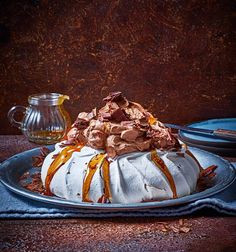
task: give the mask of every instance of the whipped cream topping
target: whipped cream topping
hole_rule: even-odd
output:
[[[100,158],[101,161],[93,163],[99,155],[106,157],[104,150],[99,150],[85,146],[78,151],[73,152],[68,158],[67,154],[63,156],[63,152],[67,147],[62,147],[61,143],[55,145],[55,150],[46,157],[42,166],[41,177],[44,185],[47,189],[47,180],[49,171],[56,161],[60,167],[52,177],[50,185],[50,191],[55,195],[70,200],[81,202],[85,201],[90,202],[103,202],[101,200],[104,195],[104,188],[106,188],[106,177],[109,177],[107,193],[110,203],[130,203],[170,199],[174,198],[176,192],[176,197],[180,197],[191,194],[195,190],[200,170],[199,166],[195,159],[188,152],[185,148],[179,149],[178,152],[174,151],[162,151],[157,149],[155,151],[164,164],[175,185],[175,191],[174,191],[170,180],[164,171],[153,162],[151,152],[135,152],[116,157],[115,159],[108,158],[109,162],[109,174],[105,174],[102,160],[105,159]],[[55,157],[60,153],[63,158],[61,163]],[[66,158],[66,162],[62,161]]]
[[[67,135],[67,140],[66,144],[70,145],[80,143],[82,144],[98,150],[104,149],[108,156],[113,158],[127,153],[150,150],[156,148],[163,150],[179,149],[180,147],[177,139],[171,134],[170,129],[166,128],[161,122],[156,119],[138,103],[128,101],[120,92],[115,92],[103,99],[107,103],[100,110],[94,109],[89,113],[83,112],[79,114],[71,129]]]

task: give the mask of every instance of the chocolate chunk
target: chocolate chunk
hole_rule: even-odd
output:
[[[77,118],[74,124],[73,123],[73,127],[77,128],[78,129],[84,129],[88,127],[89,123],[90,122],[84,119],[78,118]]]
[[[107,139],[107,143],[106,144],[108,147],[111,146],[119,145],[122,141],[123,142],[121,138],[119,137],[121,136],[114,135],[110,135]]]
[[[103,99],[103,101],[107,102],[110,101],[116,101],[122,98],[123,97],[121,92],[119,91],[115,92],[113,92],[108,95],[108,96]]]
[[[138,137],[136,140],[136,144],[139,151],[143,151],[149,149],[150,149],[151,141],[151,139],[149,139],[142,137]]]
[[[112,119],[116,122],[127,121],[130,119],[128,117],[122,109],[118,108],[119,109],[114,110],[111,115]]]
[[[97,110],[95,107],[91,112],[87,114],[88,121],[89,120],[94,119],[97,115]]]
[[[127,129],[127,127],[123,126],[120,124],[110,123],[110,130],[109,130],[110,132],[108,133],[113,134],[121,134],[122,132],[123,131]]]
[[[125,130],[121,133],[121,138],[126,141],[131,142],[131,141],[135,141],[135,140],[138,136],[139,135],[139,131],[137,129],[133,128]]]
[[[107,112],[100,111],[102,112],[99,113],[101,120],[101,121],[108,120],[109,120],[113,117],[111,117],[111,113]]]
[[[185,157],[185,154],[181,152],[176,152],[176,155],[181,157]]]
[[[117,145],[116,152],[117,150],[117,155],[122,155],[126,153],[130,153],[133,152],[138,151],[138,149],[136,145],[134,144],[121,143],[118,147]]]
[[[114,92],[109,94],[107,97],[103,99],[103,101],[108,102],[113,102],[118,103],[116,104],[120,107],[127,107],[129,105],[129,101],[123,96],[121,92],[117,91],[119,92]]]
[[[102,131],[98,130],[93,130],[89,133],[88,140],[88,145],[92,147],[92,148],[99,149],[104,149],[105,147],[106,134]]]
[[[131,127],[131,129],[134,125],[135,127],[135,125],[134,121],[123,121],[121,122],[121,126],[123,126],[129,128]]]

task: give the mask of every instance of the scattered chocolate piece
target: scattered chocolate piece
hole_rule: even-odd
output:
[[[104,193],[98,200],[97,203],[111,203],[109,199],[105,197]]]
[[[114,121],[119,123],[120,122],[129,120],[129,119],[125,113],[121,108],[117,108],[119,109],[114,110],[111,115],[111,119],[114,120]]]
[[[29,172],[24,173],[20,178],[20,181],[27,179],[29,176]]]
[[[181,152],[176,152],[176,155],[181,157],[185,157],[185,154]]]
[[[209,178],[209,175],[213,173],[217,167],[216,165],[212,165],[207,168],[202,170],[200,174],[200,177],[204,177],[208,176]]]
[[[51,151],[46,147],[41,147],[40,150],[41,155],[44,157],[46,157]]]
[[[31,191],[39,193],[42,193],[43,195],[44,189],[41,179],[41,174],[39,173],[37,173],[30,176],[32,178],[32,182],[28,183],[23,185],[24,188]],[[28,175],[27,173],[26,178],[29,177],[29,173]],[[21,177],[22,178],[24,175]]]
[[[41,147],[40,150],[40,154],[37,156],[33,156],[32,159],[32,163],[33,167],[41,167],[43,163],[43,162],[46,157],[50,152],[50,150],[49,149],[45,147]]]
[[[78,118],[77,118],[73,125],[73,127],[77,128],[78,129],[84,129],[88,127],[89,123],[89,121],[84,119]]]
[[[103,101],[107,102],[111,101],[118,102],[125,99],[120,91],[116,91],[118,92],[113,92],[108,95],[108,96],[103,99]]]

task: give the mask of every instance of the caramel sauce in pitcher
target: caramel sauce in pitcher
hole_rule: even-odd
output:
[[[47,130],[42,130],[44,131],[35,131],[31,132],[31,137],[34,137],[34,139],[38,139],[39,141],[41,139],[45,141],[48,139],[51,140],[51,139],[55,139],[55,142],[59,142],[57,141],[59,140],[65,135],[65,131],[63,130],[55,130],[51,131]]]

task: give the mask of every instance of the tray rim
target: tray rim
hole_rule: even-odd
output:
[[[7,174],[1,170],[7,169],[7,165],[20,156],[36,151],[40,149],[39,147],[16,154],[7,159],[0,164],[0,182],[8,189],[16,194],[20,195],[26,198],[40,202],[45,203],[52,205],[56,207],[83,209],[94,210],[111,211],[136,210],[156,208],[169,207],[177,206],[193,202],[202,199],[209,197],[222,191],[232,184],[236,179],[236,170],[232,164],[228,161],[217,155],[207,151],[198,148],[192,147],[188,148],[199,151],[208,155],[213,156],[218,159],[226,165],[230,170],[231,175],[227,182],[227,183],[222,184],[219,188],[219,184],[200,192],[179,198],[160,201],[155,201],[139,203],[134,203],[126,204],[116,203],[112,204],[90,203],[78,202],[65,199],[54,196],[45,196],[35,192],[30,191],[14,183],[7,178]],[[211,189],[216,186],[216,191]],[[48,146],[46,147],[50,148],[53,146]]]

